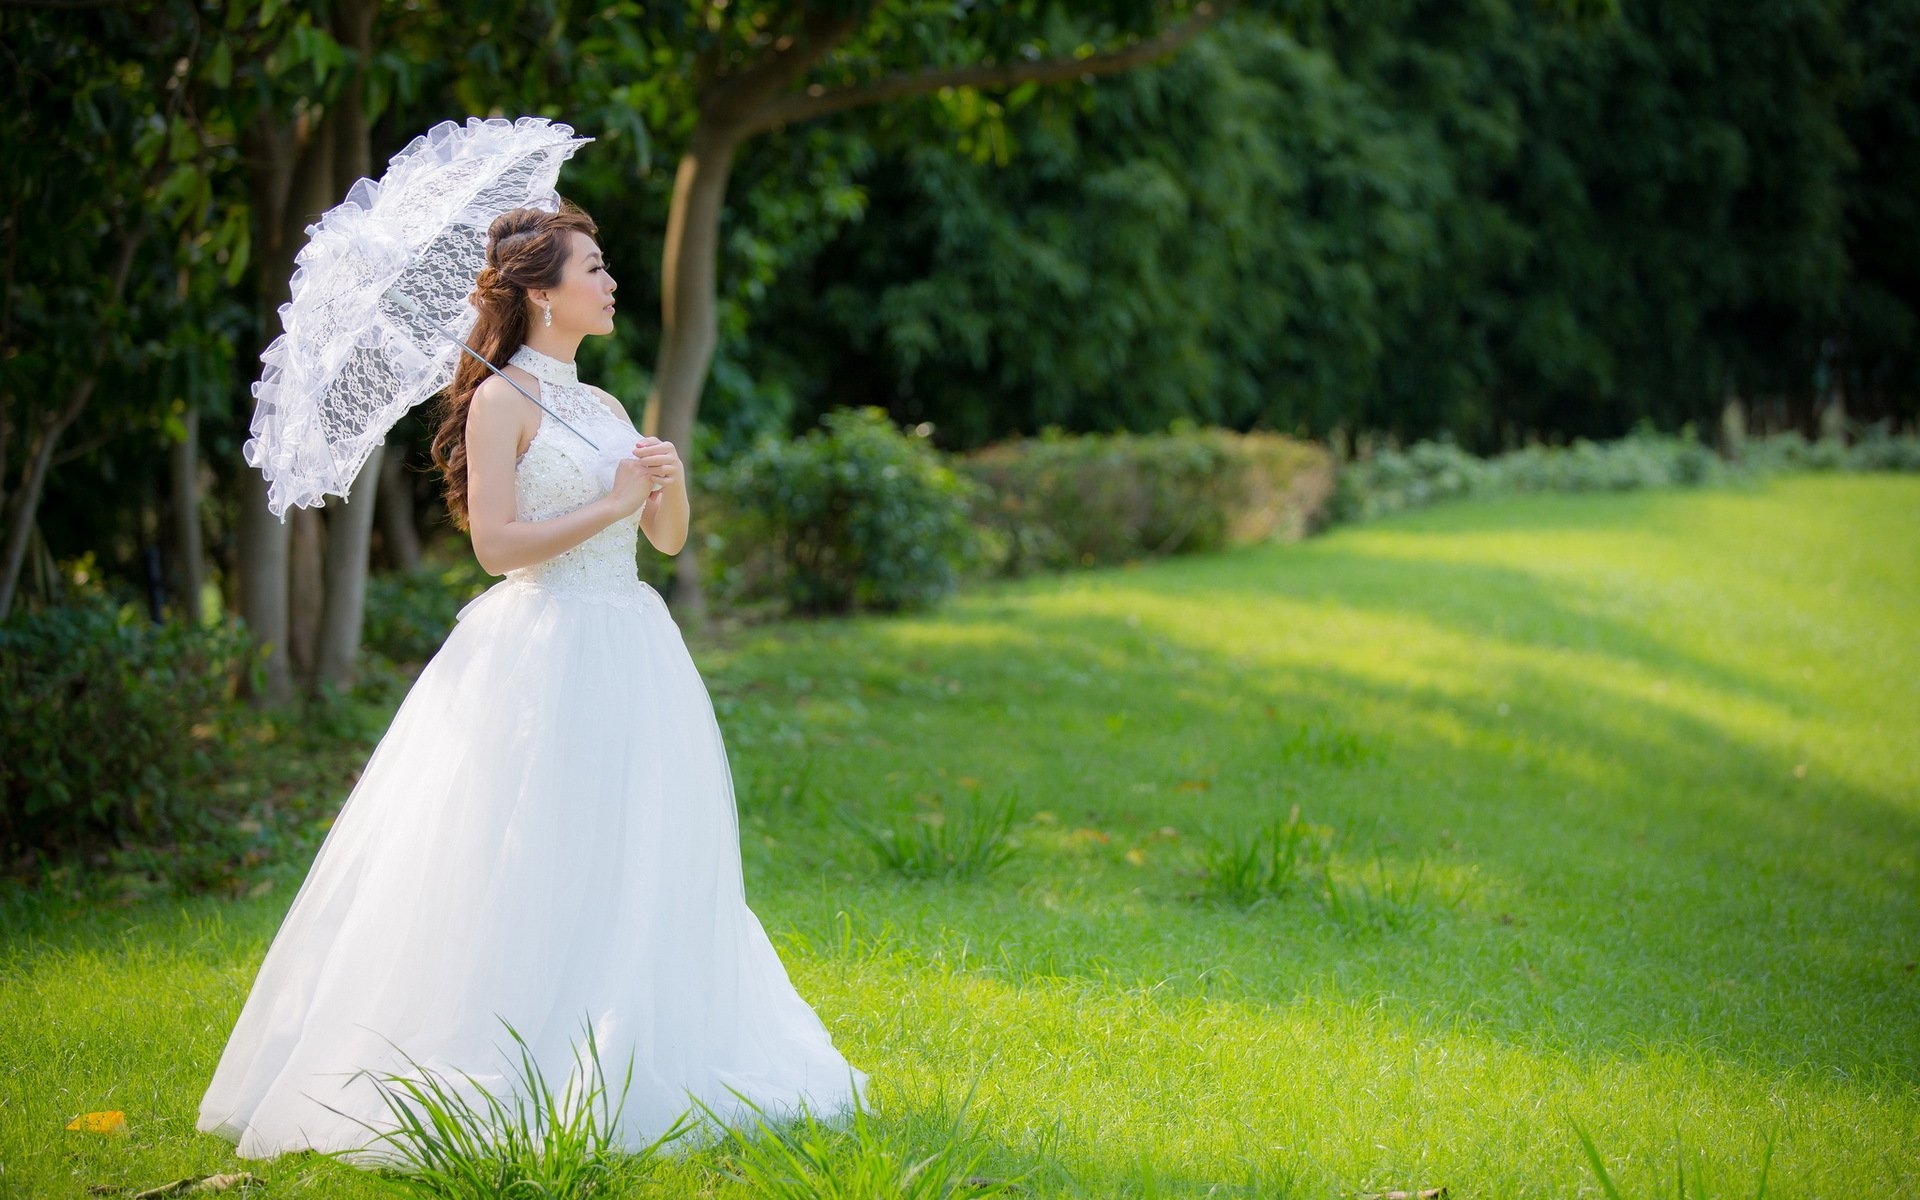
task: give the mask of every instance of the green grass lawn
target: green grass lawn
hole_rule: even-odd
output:
[[[975,589],[932,616],[770,625],[695,647],[726,733],[739,790],[749,894],[799,986],[873,1085],[885,1129],[929,1144],[964,1096],[989,1175],[1027,1174],[1023,1196],[1328,1195],[1446,1185],[1452,1197],[1602,1196],[1573,1124],[1589,1134],[1625,1196],[1700,1196],[1753,1196],[1769,1137],[1768,1196],[1903,1196],[1920,1186],[1920,478],[1803,475],[1745,489],[1460,503],[1284,546]],[[0,960],[0,1195],[80,1196],[90,1184],[144,1185],[237,1166],[223,1143],[192,1131],[199,1096],[304,864],[263,895],[75,912],[14,900]],[[1246,909],[1210,902],[1196,863],[1209,838],[1249,834],[1295,807],[1335,831],[1331,875],[1345,895],[1385,906],[1374,918],[1333,910],[1309,889]],[[1013,859],[981,879],[916,881],[885,871],[838,816],[901,820],[1011,793],[1020,804]],[[285,1197],[391,1195],[379,1179],[303,1156],[248,1166]],[[730,1194],[709,1154],[679,1160],[636,1195]],[[78,1112],[125,1110],[124,1139],[63,1131]]]

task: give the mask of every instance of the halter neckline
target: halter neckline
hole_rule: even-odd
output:
[[[564,362],[536,350],[529,345],[522,344],[509,359],[508,363],[522,368],[544,383],[555,384],[578,384],[577,363]]]

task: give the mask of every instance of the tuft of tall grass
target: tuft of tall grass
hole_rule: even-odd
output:
[[[894,818],[878,825],[850,816],[843,817],[861,842],[873,851],[881,866],[911,879],[968,879],[983,876],[1008,863],[1018,848],[1011,832],[1018,821],[1017,799],[1011,793],[997,802],[974,797],[921,817]]]
[[[690,1109],[653,1142],[635,1152],[625,1151],[617,1141],[618,1124],[632,1081],[631,1059],[617,1097],[608,1088],[596,1036],[587,1022],[584,1047],[572,1047],[577,1072],[560,1094],[544,1078],[525,1039],[503,1017],[502,1022],[518,1051],[510,1095],[498,1097],[464,1073],[465,1089],[401,1052],[410,1070],[404,1073],[360,1072],[374,1083],[395,1124],[387,1130],[342,1112],[375,1136],[359,1149],[325,1155],[336,1160],[371,1158],[376,1165],[396,1172],[396,1181],[415,1194],[455,1200],[494,1200],[523,1197],[532,1200],[582,1200],[603,1195],[647,1171],[667,1144],[697,1128]]]
[[[1609,1200],[1622,1200],[1622,1195],[1608,1173],[1593,1140],[1578,1123],[1569,1118],[1569,1122],[1581,1143],[1586,1157]],[[1675,1150],[1675,1200],[1688,1200],[1689,1195],[1684,1150],[1676,1131]],[[1769,1133],[1764,1144],[1754,1200],[1765,1200],[1769,1169],[1774,1147],[1774,1135]],[[1696,1160],[1692,1196],[1694,1200],[1710,1200],[1700,1165]]]
[[[1450,895],[1438,896],[1425,882],[1426,860],[1417,862],[1411,879],[1396,881],[1375,856],[1372,884],[1357,872],[1346,880],[1329,871],[1322,880],[1318,895],[1327,915],[1349,932],[1396,932],[1431,929],[1442,909],[1450,911],[1458,907],[1470,888],[1464,883]]]
[[[854,1092],[852,1117],[841,1130],[803,1107],[796,1117],[774,1116],[737,1091],[732,1092],[753,1115],[744,1126],[729,1123],[696,1097],[694,1102],[721,1131],[730,1158],[724,1173],[755,1196],[772,1200],[968,1200],[1009,1194],[1017,1189],[1023,1177],[995,1178],[977,1174],[987,1154],[965,1127],[965,1112],[974,1092],[971,1085],[952,1122],[930,1149],[883,1128]]]
[[[1203,840],[1197,853],[1202,874],[1199,897],[1248,909],[1305,890],[1327,877],[1334,833],[1331,827],[1302,821],[1299,804],[1293,804],[1287,818],[1250,833],[1236,832]]]

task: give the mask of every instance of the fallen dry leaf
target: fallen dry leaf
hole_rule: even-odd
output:
[[[125,1135],[128,1131],[125,1112],[117,1110],[107,1111],[87,1113],[73,1119],[64,1127],[69,1130],[103,1134]]]

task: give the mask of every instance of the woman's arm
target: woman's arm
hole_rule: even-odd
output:
[[[689,534],[690,508],[684,477],[678,469],[678,456],[674,456],[674,475],[659,492],[653,494],[650,502],[642,512],[640,524],[650,543],[665,554],[676,555],[684,545]],[[638,453],[644,462],[648,452],[662,447],[672,451],[671,445],[665,442],[641,449]]]
[[[530,406],[506,381],[491,376],[479,386],[469,406],[466,429],[469,525],[475,555],[483,570],[494,576],[540,562],[578,545],[634,510],[623,506],[635,492],[644,497],[644,486],[615,489],[571,512],[545,520],[525,521],[517,519],[514,475],[523,432],[529,434]]]

